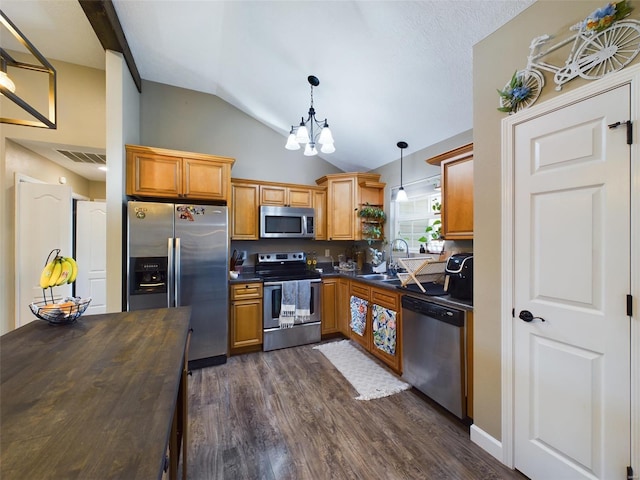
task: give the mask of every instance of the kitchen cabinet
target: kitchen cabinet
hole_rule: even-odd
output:
[[[338,318],[338,304],[337,300],[338,296],[338,280],[337,276],[332,278],[323,278],[322,283],[321,302],[322,300],[321,331],[322,335],[335,333],[339,331]]]
[[[315,213],[315,240],[327,240],[326,225],[326,201],[327,195],[325,189],[312,189],[313,206]]]
[[[350,288],[351,297],[350,298],[350,338],[361,345],[369,352],[370,346],[371,327],[369,306],[370,294],[371,289],[368,285],[352,281]]]
[[[230,214],[231,218],[230,233],[231,240],[258,240],[259,236],[259,186],[253,183],[246,183],[233,179],[231,186],[231,207]]]
[[[446,240],[452,240],[473,239],[473,144],[469,144],[462,147],[429,159],[427,163],[441,166],[442,204],[442,234]]]
[[[126,145],[126,169],[127,173],[126,186],[126,194],[131,196],[189,200],[202,200],[227,202],[230,191],[230,176],[231,168],[235,160],[231,158],[188,152],[183,152],[144,146]]]
[[[265,182],[254,180],[231,178],[231,208],[230,212],[231,222],[230,235],[232,240],[259,240],[259,209],[261,205],[286,206],[304,208],[315,208],[315,240],[326,240],[326,189],[321,187],[281,183]]]
[[[331,240],[359,240],[366,239],[366,230],[364,236],[362,220],[358,215],[359,209],[368,204],[372,206],[382,206],[384,202],[384,188],[386,184],[380,181],[380,174],[358,173],[347,173],[343,174],[331,174],[316,180],[317,185],[327,187],[327,228],[326,239]]]
[[[349,337],[350,309],[349,303],[350,297],[350,280],[345,278],[340,278],[338,281],[338,286],[337,299],[338,307],[337,311],[339,332],[343,334],[344,336]]]
[[[312,191],[308,188],[300,187],[290,187],[274,185],[263,185],[260,185],[260,205],[271,205],[297,207],[313,207]]]
[[[366,350],[379,359],[397,373],[401,373],[402,369],[401,361],[402,357],[401,348],[401,311],[400,300],[401,294],[384,288],[372,287],[366,284],[351,280],[349,305],[350,311],[349,335],[351,339],[363,346]]]
[[[371,290],[371,343],[370,352],[375,356],[381,360],[396,372],[401,372],[401,360],[402,356],[401,347],[401,340],[402,336],[401,325],[401,315],[400,294],[386,289],[373,287]]]
[[[263,342],[263,285],[259,282],[230,284],[230,354],[244,353],[250,351],[260,350]]]

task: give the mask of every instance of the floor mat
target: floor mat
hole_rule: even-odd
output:
[[[359,393],[357,400],[369,400],[388,396],[410,388],[410,385],[402,381],[396,376],[379,365],[375,361],[359,350],[348,340],[343,340],[319,345],[312,348],[319,350],[334,365]]]

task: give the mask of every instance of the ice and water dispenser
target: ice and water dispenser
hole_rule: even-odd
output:
[[[162,307],[166,307],[168,303],[167,295],[168,269],[168,261],[167,257],[135,257],[130,259],[130,288],[128,295],[129,310],[135,310],[147,308]]]

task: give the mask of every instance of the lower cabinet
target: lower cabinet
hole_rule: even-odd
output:
[[[401,335],[401,317],[400,294],[383,288],[370,287],[369,285],[352,281],[350,289],[349,308],[349,337],[361,345],[372,354],[381,360],[393,370],[398,373],[402,372]]]
[[[338,313],[338,278],[326,278],[322,280],[322,287],[321,298],[322,304],[321,313],[321,335],[336,333],[339,332]]]
[[[248,351],[261,350],[263,341],[263,285],[259,282],[232,284],[230,286],[230,346],[230,354],[244,353]]]

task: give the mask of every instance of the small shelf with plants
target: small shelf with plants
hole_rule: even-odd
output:
[[[383,229],[383,225],[386,219],[386,215],[382,207],[383,206],[364,203],[358,211],[358,216],[361,221],[361,230],[362,238],[370,243],[384,240]]]

